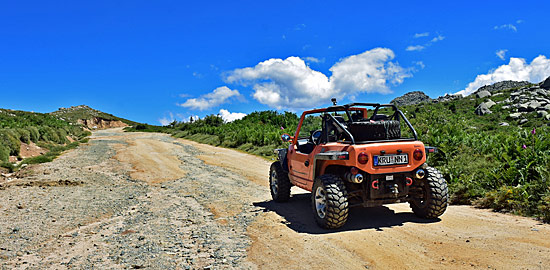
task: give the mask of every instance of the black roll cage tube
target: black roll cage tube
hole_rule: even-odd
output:
[[[355,144],[355,140],[351,133],[337,120],[329,112],[345,111],[348,119],[352,119],[351,115],[349,111],[350,108],[356,106],[366,106],[375,107],[373,114],[373,116],[377,114],[379,108],[384,107],[390,107],[394,109],[394,114],[398,113],[397,116],[398,121],[400,116],[405,122],[412,132],[415,140],[418,140],[418,136],[416,131],[409,121],[406,117],[401,110],[400,110],[393,104],[366,103],[351,103],[349,104],[332,106],[327,108],[325,112],[337,126],[343,130],[351,139],[351,144]]]

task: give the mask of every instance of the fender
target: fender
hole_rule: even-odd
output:
[[[274,152],[277,156],[278,159],[281,163],[283,170],[288,173],[289,172],[288,165],[288,161],[287,157],[288,149],[286,148],[283,148],[279,149],[275,149]]]
[[[314,160],[313,174],[314,174],[311,178],[311,179],[315,179],[320,172],[317,170],[319,170],[318,165],[319,161],[324,160],[349,160],[349,152],[345,151],[329,151],[321,153],[315,155]]]

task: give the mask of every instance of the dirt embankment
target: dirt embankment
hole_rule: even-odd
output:
[[[88,128],[93,130],[98,129],[106,129],[113,128],[125,127],[129,126],[125,123],[121,121],[115,120],[109,120],[101,118],[95,117],[94,117],[90,119],[79,119],[77,122]]]
[[[550,265],[550,226],[531,219],[501,214],[465,206],[451,206],[439,221],[427,221],[414,217],[407,204],[365,209],[352,209],[349,221],[342,229],[335,231],[321,230],[313,221],[307,192],[293,188],[293,195],[289,203],[273,203],[266,183],[270,162],[239,152],[171,138],[163,134],[139,133],[123,133],[119,129],[95,132],[90,142],[62,156],[51,163],[32,166],[32,171],[17,180],[22,184],[5,186],[0,191],[0,268],[56,269],[61,268],[238,269],[543,269]]]

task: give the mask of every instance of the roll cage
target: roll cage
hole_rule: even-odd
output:
[[[321,113],[326,119],[323,123],[323,131],[322,136],[325,142],[329,142],[329,135],[326,131],[329,129],[329,125],[333,125],[340,132],[346,134],[350,141],[340,140],[337,142],[352,144],[360,144],[380,142],[409,141],[415,141],[419,139],[416,131],[404,114],[395,105],[391,104],[367,103],[349,103],[351,104],[340,105],[336,105],[321,109],[317,109],[305,111],[302,115],[293,140],[293,144],[297,143],[299,133],[305,118],[308,114]],[[414,138],[399,138],[378,140],[366,141],[357,141],[353,135],[344,124],[348,125],[355,123],[369,121],[380,121],[391,120],[400,121],[402,119],[410,130]],[[345,112],[349,120],[344,123],[330,114],[332,112]],[[381,108],[389,108],[393,109],[393,114],[389,117],[379,114],[378,113]],[[361,112],[364,117],[361,119],[357,119],[357,116],[352,115],[351,111]],[[366,107],[373,107],[374,109],[371,117],[367,119],[367,113],[368,111]]]

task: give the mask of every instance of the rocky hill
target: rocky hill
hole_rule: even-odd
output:
[[[511,82],[509,81],[483,87],[478,90],[475,95],[476,100],[480,102],[474,111],[478,115],[485,115],[494,113],[493,110],[501,114],[507,115],[507,118],[511,121],[516,121],[520,125],[525,124],[533,118],[540,118],[544,120],[550,120],[550,77],[538,84],[533,84],[522,82]],[[515,86],[512,88],[502,88],[503,83],[507,86]],[[509,123],[503,122],[502,125],[506,125]]]
[[[416,105],[424,102],[445,104],[455,106],[467,106],[465,101],[473,101],[475,105],[472,109],[475,115],[482,116],[496,113],[500,115],[500,125],[506,126],[513,122],[517,122],[518,125],[522,125],[532,121],[541,120],[544,122],[550,120],[550,77],[545,80],[537,84],[524,81],[503,81],[481,87],[471,95],[466,97],[459,95],[451,95],[447,94],[434,99],[432,99],[424,93],[420,91],[410,92],[394,99],[390,102],[400,107],[411,105]]]
[[[69,122],[75,124],[79,124],[84,126],[90,129],[101,129],[119,127],[124,127],[137,124],[137,123],[129,120],[114,116],[114,115],[102,112],[89,107],[85,105],[80,105],[78,106],[74,106],[67,108],[60,108],[56,111],[51,113],[50,114],[55,116],[61,120]]]
[[[390,103],[395,105],[399,107],[403,106],[412,105],[418,104],[424,102],[430,102],[432,99],[422,91],[414,91],[412,92],[407,93],[404,95],[396,98],[391,101]]]
[[[503,81],[488,85],[482,87],[477,90],[476,93],[482,91],[494,92],[498,92],[504,90],[514,88],[519,88],[531,85],[531,83],[526,81],[513,81],[507,80],[509,81]]]

